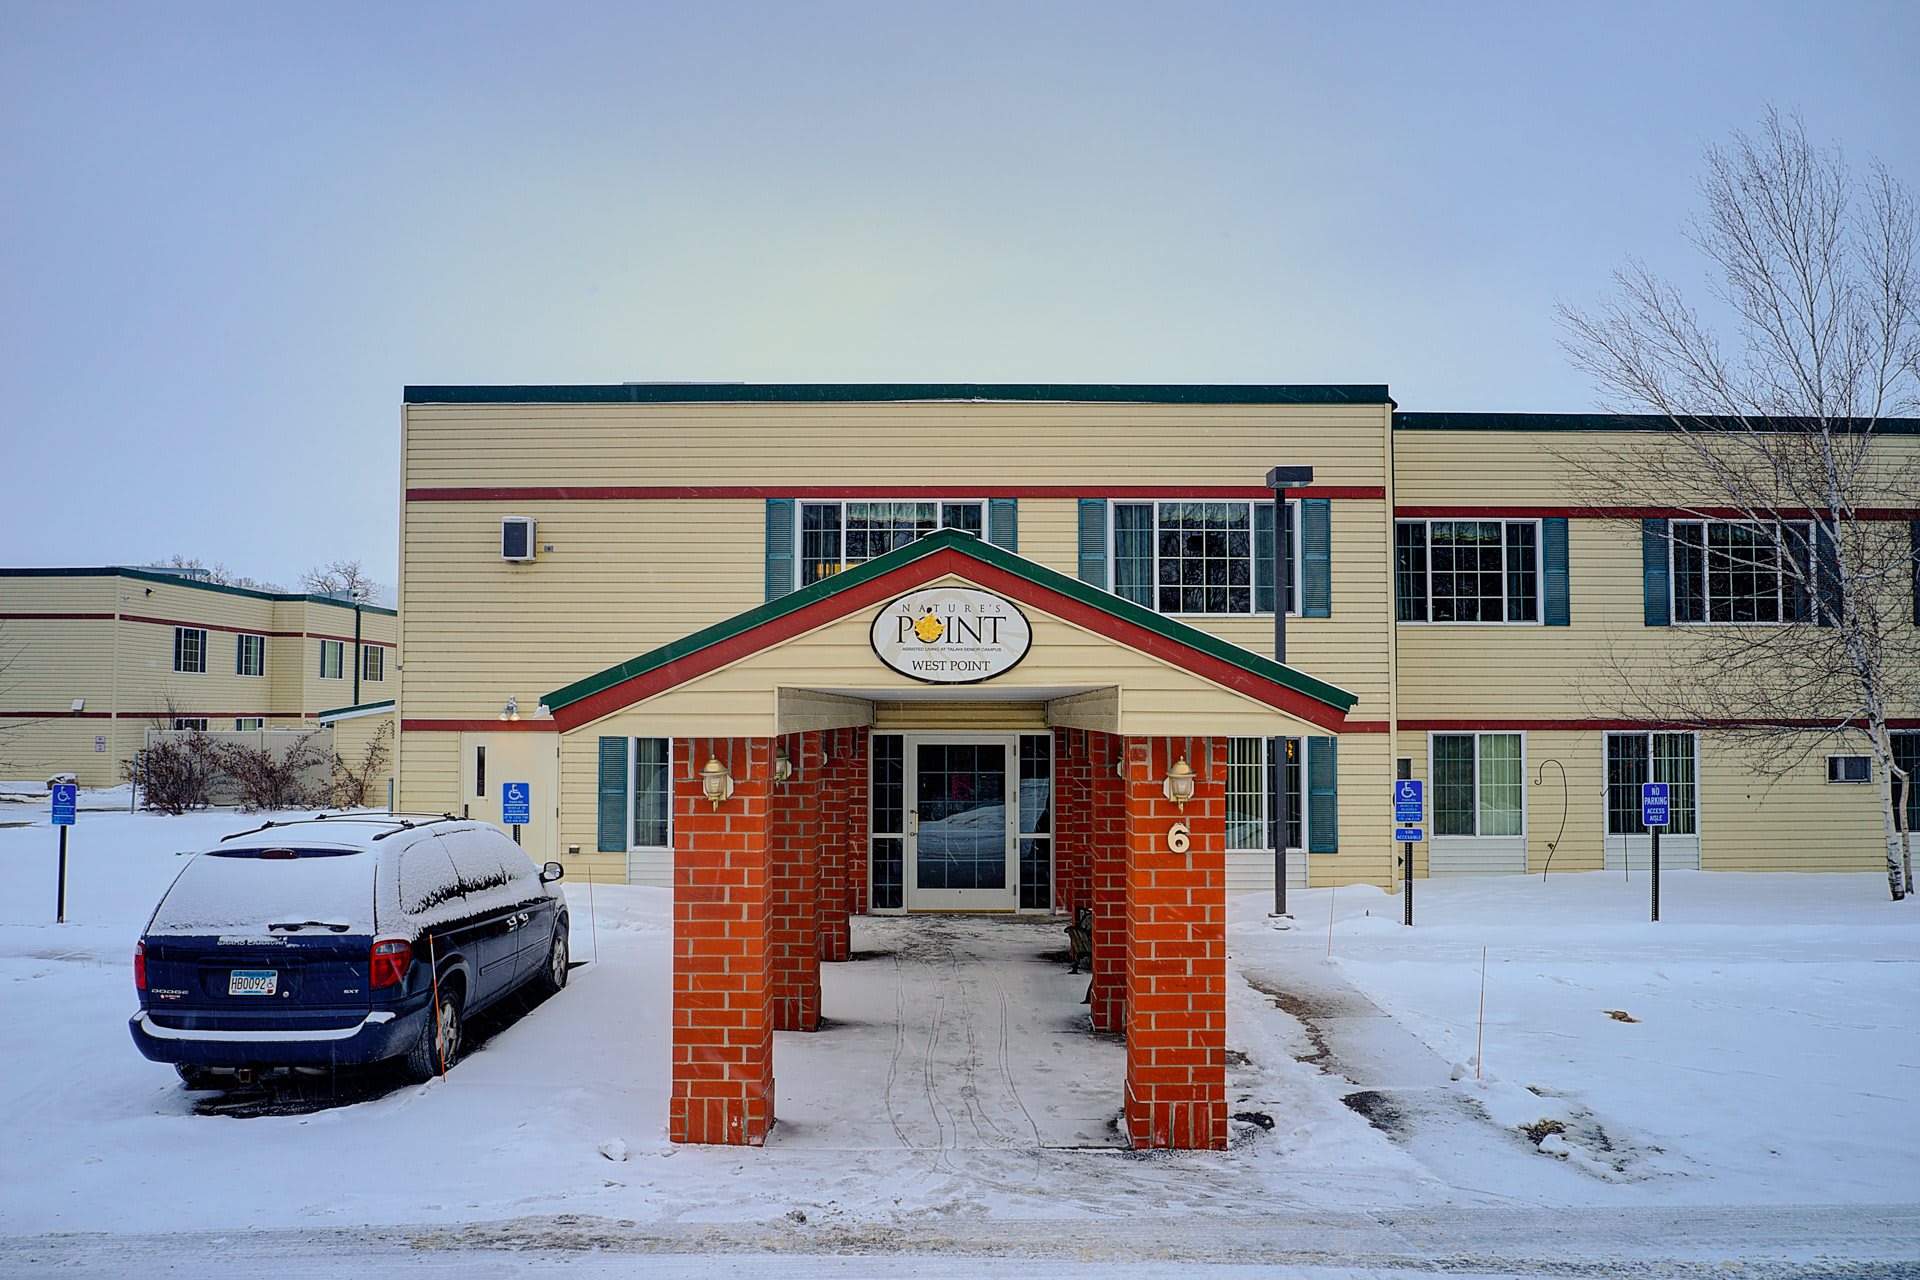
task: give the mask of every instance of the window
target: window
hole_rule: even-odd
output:
[[[1434,836],[1518,837],[1524,834],[1524,735],[1509,733],[1436,734],[1431,737],[1432,823]]]
[[[1920,732],[1898,732],[1891,735],[1894,763],[1907,774],[1906,787],[1906,830],[1912,832],[1920,829]],[[1899,803],[1899,779],[1891,779],[1895,804]]]
[[[342,679],[344,642],[336,640],[321,640],[320,645],[320,659],[319,676],[324,679]]]
[[[1537,623],[1540,618],[1539,522],[1535,521],[1416,520],[1395,522],[1396,619],[1403,622],[1474,623]]]
[[[1808,584],[1812,582],[1811,527],[1807,522],[1790,522],[1775,526],[1754,522],[1718,521],[1675,521],[1671,527],[1673,619],[1680,623],[1796,623],[1812,621],[1814,611]]]
[[[1209,615],[1271,614],[1274,608],[1275,520],[1271,502],[1119,502],[1112,504],[1113,592],[1121,597],[1164,614]],[[1288,614],[1298,614],[1297,532],[1298,504],[1289,502],[1278,536],[1283,540],[1278,559],[1285,565],[1282,588]]]
[[[486,786],[486,745],[481,744],[475,746],[475,798],[483,798],[487,795]]]
[[[256,634],[239,634],[236,639],[236,675],[258,677],[264,675],[265,636]]]
[[[1022,910],[1046,910],[1052,906],[1052,738],[1046,734],[1026,734],[1019,741],[1019,903]]]
[[[384,649],[376,645],[369,645],[362,648],[362,679],[368,682],[381,682],[384,677]]]
[[[206,673],[207,632],[204,628],[174,627],[174,671],[188,673]]]
[[[873,910],[898,910],[904,908],[904,839],[905,825],[904,738],[895,734],[874,734],[870,740],[870,818],[871,840],[870,863],[870,903]]]
[[[1649,781],[1669,783],[1670,824],[1664,829],[1667,835],[1690,836],[1697,834],[1696,809],[1696,741],[1691,732],[1607,735],[1607,830],[1609,835],[1639,835],[1647,831],[1640,821],[1642,784]]]
[[[1871,758],[1863,755],[1836,755],[1827,757],[1827,782],[1832,783],[1867,783],[1871,781]]]
[[[980,537],[984,536],[984,503],[977,501],[845,501],[800,503],[799,585],[805,586],[908,544],[940,529],[956,529]]]
[[[1229,740],[1227,787],[1227,849],[1238,851],[1271,851],[1272,839],[1269,824],[1272,782],[1267,738],[1234,738]],[[1297,738],[1285,738],[1282,779],[1287,848],[1296,850],[1303,847],[1301,792],[1302,741]]]
[[[176,731],[194,731],[205,732],[209,727],[209,717],[174,717],[171,723],[172,729]]]
[[[262,730],[264,726],[264,720],[260,717],[236,717],[234,723],[234,730],[241,732]]]
[[[662,738],[636,738],[632,740],[631,762],[632,848],[669,850],[672,846],[671,818],[670,740]]]

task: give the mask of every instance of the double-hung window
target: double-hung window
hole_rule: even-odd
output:
[[[805,586],[894,550],[941,529],[954,529],[984,537],[984,502],[978,501],[851,501],[800,502],[799,586]]]
[[[1524,762],[1523,735],[1512,733],[1433,734],[1431,738],[1432,822],[1434,836],[1510,837],[1524,835]]]
[[[173,668],[176,672],[202,674],[206,673],[207,641],[207,632],[205,628],[175,627]]]
[[[632,819],[630,847],[634,849],[671,849],[671,757],[670,740],[663,738],[633,738],[631,742],[630,773],[630,795]]]
[[[384,649],[376,645],[367,645],[362,648],[362,679],[367,682],[381,682],[384,678]]]
[[[263,635],[242,633],[236,637],[236,675],[258,677],[264,674],[265,639]]]
[[[1285,518],[1276,524],[1272,502],[1242,501],[1161,501],[1112,503],[1112,591],[1121,597],[1164,614],[1212,616],[1272,614],[1276,598],[1275,563],[1284,564],[1279,591],[1288,614],[1299,613],[1296,555],[1298,503],[1287,502]],[[1281,540],[1276,557],[1275,537]]]
[[[1671,527],[1673,619],[1680,623],[1801,623],[1814,620],[1811,584],[1814,580],[1811,524],[1797,521],[1769,524],[1752,521],[1674,521]]]
[[[1398,520],[1395,527],[1396,618],[1402,622],[1471,623],[1536,623],[1540,621],[1540,526],[1538,521],[1460,520]]]
[[[344,642],[336,640],[321,640],[320,645],[320,658],[319,677],[323,679],[342,679]]]

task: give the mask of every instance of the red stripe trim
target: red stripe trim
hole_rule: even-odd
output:
[[[1093,498],[1189,500],[1270,499],[1270,488],[1244,485],[1198,486],[1114,486],[1092,485],[1021,486],[890,485],[886,486],[567,486],[533,487],[427,487],[407,489],[406,500],[425,502],[462,501],[532,501],[736,499],[794,498],[801,499],[915,499],[983,500],[994,497],[1029,498]],[[1385,486],[1313,486],[1288,492],[1301,496],[1361,500],[1385,500]]]
[[[1395,506],[1395,517],[1411,519],[1536,519],[1561,517],[1575,519],[1739,519],[1749,519],[1746,513],[1730,508],[1619,507],[1517,506]],[[1920,508],[1861,508],[1854,513],[1857,519],[1872,521],[1906,521],[1920,518]],[[1783,520],[1812,519],[1819,513],[1788,509],[1778,513]]]
[[[1722,719],[1685,722],[1645,719],[1593,717],[1589,718],[1480,718],[1402,719],[1398,722],[1400,730],[1424,732],[1513,731],[1610,731],[1685,730],[1699,728],[1752,728],[1752,722],[1736,719]],[[1780,722],[1784,727],[1814,730],[1836,728],[1834,721],[1806,719]],[[1888,726],[1896,728],[1920,727],[1920,719],[1889,719]]]
[[[401,730],[407,732],[557,732],[560,726],[556,719],[505,721],[494,719],[441,719],[411,718],[401,720]]]
[[[270,720],[283,720],[318,717],[318,712],[291,713],[260,711],[223,711],[187,710],[161,715],[150,712],[73,712],[65,709],[56,711],[0,711],[0,718],[153,720],[179,718],[258,718]]]
[[[144,615],[120,614],[119,621],[170,627],[181,627],[241,635],[257,635],[269,638],[308,638],[334,640],[349,644],[355,643],[352,637],[326,633],[262,630],[203,621],[173,619]],[[79,620],[112,621],[117,616],[110,613],[0,613],[0,620]],[[363,647],[394,648],[395,643],[364,637],[359,642]]]
[[[904,591],[953,573],[1056,616],[1319,726],[1337,730],[1344,724],[1344,714],[1309,697],[1171,639],[1126,622],[975,559],[946,549],[851,590],[824,598],[780,619],[777,633],[764,626],[721,641],[683,659],[605,689],[555,713],[555,724],[567,732],[810,630],[898,596]]]

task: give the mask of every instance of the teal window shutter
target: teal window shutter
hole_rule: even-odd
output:
[[[1829,627],[1836,625],[1842,608],[1838,551],[1831,533],[1825,525],[1815,525],[1815,616],[1818,626]]]
[[[1643,603],[1644,623],[1648,626],[1670,626],[1669,546],[1670,540],[1669,521],[1663,518],[1642,520],[1643,582]]]
[[[1338,852],[1337,738],[1330,736],[1308,738],[1308,827],[1309,853],[1330,854]]]
[[[1084,498],[1079,500],[1078,559],[1080,580],[1103,590],[1109,589],[1107,562],[1107,534],[1108,516],[1106,499]]]
[[[1542,520],[1543,616],[1545,626],[1570,626],[1570,601],[1568,563],[1568,520],[1564,517],[1550,517]]]
[[[1330,500],[1323,498],[1307,498],[1301,502],[1302,574],[1301,615],[1308,618],[1326,618],[1331,616],[1330,553]]]
[[[1253,507],[1254,612],[1270,612],[1274,610],[1277,556],[1276,549],[1274,505],[1270,503],[1256,502]]]
[[[1017,551],[1017,500],[1010,498],[995,498],[988,501],[988,540],[992,545],[1011,552]]]
[[[1920,520],[1912,520],[1910,524],[1910,546],[1912,554],[1913,619],[1916,625],[1920,625]]]
[[[627,769],[629,754],[629,740],[624,737],[599,737],[597,849],[602,852],[625,852],[628,847]]]
[[[793,591],[794,578],[795,524],[795,501],[791,499],[768,499],[766,504],[765,599],[771,601]]]

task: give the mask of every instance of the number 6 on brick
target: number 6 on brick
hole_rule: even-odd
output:
[[[1169,830],[1167,836],[1167,844],[1170,851],[1175,854],[1185,855],[1189,850],[1191,835],[1189,827],[1185,823],[1181,822],[1173,825]]]

